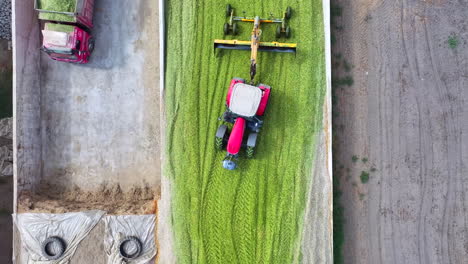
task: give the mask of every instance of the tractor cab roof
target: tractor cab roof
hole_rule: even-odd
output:
[[[262,96],[262,90],[255,86],[250,85],[242,83],[238,83],[233,87],[230,101],[229,110],[234,113],[243,116],[250,117],[255,115],[259,107]]]

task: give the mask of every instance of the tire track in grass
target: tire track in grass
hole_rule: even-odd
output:
[[[260,135],[256,158],[249,160],[240,159],[238,171],[229,172],[222,169],[221,162],[225,154],[214,150],[214,134],[220,122],[216,121],[224,109],[224,97],[231,77],[243,77],[247,79],[249,75],[249,53],[239,51],[226,51],[217,59],[212,54],[212,39],[222,37],[222,26],[225,21],[224,11],[226,2],[207,1],[168,1],[168,37],[166,86],[166,108],[169,131],[168,155],[171,165],[167,171],[173,181],[173,201],[172,214],[178,263],[291,263],[300,242],[300,229],[304,209],[305,187],[312,176],[303,164],[312,162],[312,156],[307,154],[312,148],[314,135],[321,120],[321,109],[325,87],[324,67],[316,64],[324,64],[323,43],[323,24],[315,25],[306,16],[317,15],[316,21],[322,21],[321,1],[311,1],[309,5],[285,0],[281,1],[283,6],[279,7],[277,3],[253,2],[245,0],[230,1],[241,15],[243,8],[247,10],[247,15],[260,14],[267,17],[271,10],[277,17],[288,5],[301,7],[290,22],[294,30],[291,42],[299,42],[299,52],[296,58],[288,54],[260,53],[258,79],[272,86],[272,96],[265,118],[265,125]],[[274,27],[266,24],[262,37],[266,40],[274,40]],[[241,24],[241,35],[237,39],[248,39],[252,24]]]
[[[235,196],[235,202],[233,216],[233,239],[239,243],[234,245],[240,263],[252,263],[255,255],[255,235],[254,237],[255,228],[254,224],[256,215],[255,210],[255,202],[256,190],[254,182],[257,177],[242,177],[242,178]]]

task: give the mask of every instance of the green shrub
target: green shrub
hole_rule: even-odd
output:
[[[368,182],[369,180],[369,173],[365,171],[362,171],[360,177],[362,183],[364,184]]]

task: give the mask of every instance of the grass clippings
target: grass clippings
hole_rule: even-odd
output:
[[[60,12],[75,12],[76,0],[38,0],[38,8],[44,10]],[[75,17],[62,14],[52,13],[40,12],[39,19],[46,20],[66,22],[75,22]]]
[[[46,29],[49,30],[54,31],[63,32],[67,33],[75,31],[74,30],[74,26],[62,24],[47,23],[46,25]]]

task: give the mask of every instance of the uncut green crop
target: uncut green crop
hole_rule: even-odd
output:
[[[75,12],[76,0],[38,0],[38,5],[39,9],[51,11],[64,12]],[[39,18],[45,20],[57,21],[68,22],[74,22],[75,18],[71,16],[61,14],[53,13],[45,13],[43,12],[39,14]]]
[[[289,4],[293,9],[293,16],[290,21],[293,37],[285,41],[298,43],[297,55],[274,53],[259,53],[259,64],[256,80],[272,86],[272,93],[254,160],[240,158],[237,171],[227,171],[221,167],[225,153],[214,150],[214,134],[221,123],[217,118],[225,111],[224,100],[230,80],[234,77],[249,78],[249,51],[221,51],[215,56],[212,43],[214,38],[223,38],[223,25],[226,21],[225,8],[227,2],[211,0],[193,1],[167,1],[167,34],[165,100],[167,119],[166,130],[167,154],[166,173],[172,181],[172,215],[178,263],[300,263],[300,248],[302,225],[308,183],[313,179],[312,171],[316,136],[322,127],[322,110],[325,92],[325,67],[323,19],[321,0],[301,1],[258,1],[238,0],[229,2],[240,16],[245,9],[247,16],[259,15],[265,17],[272,13],[279,17]],[[262,41],[273,41],[276,25],[263,25]],[[242,23],[239,39],[248,40],[252,27],[251,23]]]

